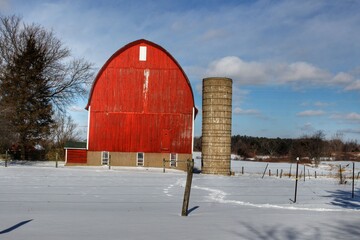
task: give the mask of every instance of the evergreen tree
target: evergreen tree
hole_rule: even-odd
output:
[[[13,60],[13,64],[7,66],[5,73],[0,85],[1,105],[7,106],[11,109],[12,114],[7,115],[8,120],[17,134],[18,139],[18,143],[21,149],[21,158],[24,159],[28,158],[27,154],[29,150],[49,135],[52,122],[53,109],[49,97],[50,92],[46,84],[46,80],[43,75],[45,63],[45,57],[40,47],[37,45],[33,35],[26,36],[24,48],[18,51]]]
[[[91,64],[82,59],[69,59],[70,55],[70,51],[62,45],[61,41],[56,38],[51,31],[47,31],[43,28],[34,24],[30,25],[22,24],[21,19],[15,16],[9,17],[0,17],[0,111],[7,114],[1,114],[0,122],[6,122],[13,133],[8,135],[17,137],[12,142],[20,146],[21,152],[21,159],[27,158],[26,153],[38,144],[45,145],[42,142],[47,140],[54,125],[52,117],[56,111],[64,114],[68,105],[74,102],[77,98],[86,96],[89,88],[88,87],[93,75]],[[8,143],[10,140],[10,136],[8,140],[3,142]],[[4,130],[0,128],[0,134]]]

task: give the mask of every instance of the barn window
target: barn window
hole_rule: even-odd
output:
[[[147,47],[145,46],[140,46],[139,51],[139,61],[146,61],[147,57]]]
[[[170,156],[170,167],[176,167],[177,165],[177,154],[175,153],[171,153]]]
[[[140,152],[138,152],[137,155],[137,166],[144,166],[144,153]]]
[[[101,159],[102,165],[108,165],[109,163],[109,152],[105,151],[102,152],[102,157]]]

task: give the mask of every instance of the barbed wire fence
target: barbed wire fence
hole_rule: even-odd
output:
[[[231,179],[232,182],[224,181],[224,177],[221,177],[222,181],[217,182],[210,175],[198,174],[194,174],[194,186],[191,194],[190,201],[194,195],[197,199],[201,195],[198,191],[210,191],[210,195],[217,190],[229,199],[236,199],[233,201],[263,203],[284,204],[293,198],[295,180],[299,181],[299,193],[298,203],[305,204],[311,204],[313,200],[315,203],[320,199],[325,199],[334,196],[339,200],[332,204],[342,204],[347,207],[346,202],[355,209],[360,209],[359,186],[360,164],[351,162],[327,162],[316,167],[310,164],[299,164],[298,173],[298,178],[296,178],[296,163],[279,163],[257,162],[241,161],[233,160],[231,163],[232,176],[226,177],[225,179]],[[45,169],[72,169],[75,167],[65,167],[62,161],[20,161],[11,161],[7,159],[0,159],[0,166],[6,168],[10,168],[14,167],[27,169],[35,167]],[[97,166],[89,169],[102,170],[102,174],[111,173],[119,173],[118,177],[120,177],[125,168],[113,166],[107,172],[107,166]],[[138,196],[141,196],[141,189],[145,187],[148,188],[152,187],[156,189],[161,187],[164,183],[151,185],[144,183],[144,184],[133,185],[134,191],[139,190]],[[107,186],[92,184],[78,185],[74,183],[73,187],[82,187],[93,189]],[[159,173],[163,173],[164,179],[168,175],[174,174],[168,166],[165,171],[159,167],[155,172]],[[176,172],[183,180],[181,184],[176,187],[184,188],[186,178],[182,171]],[[178,201],[182,201],[183,191],[171,193]],[[197,204],[204,203],[208,203],[214,200],[203,198],[202,200],[196,199]],[[195,159],[195,168],[201,169],[201,163]],[[163,199],[165,193],[151,193]],[[126,193],[117,193],[115,194],[126,195]],[[79,169],[85,169],[88,167],[79,167]],[[221,197],[217,203],[221,203]],[[207,182],[208,178],[212,181]],[[92,177],[84,175],[83,177]],[[326,189],[322,188],[326,185]],[[330,184],[331,188],[327,188]]]

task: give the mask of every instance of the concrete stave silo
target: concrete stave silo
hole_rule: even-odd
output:
[[[202,173],[210,174],[230,175],[231,144],[232,108],[232,79],[228,78],[214,77],[203,79],[203,97],[202,120]]]

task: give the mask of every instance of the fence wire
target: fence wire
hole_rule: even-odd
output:
[[[0,161],[0,202],[9,203],[38,204],[42,203],[65,204],[98,204],[159,205],[164,204],[181,205],[186,176],[185,172],[168,169],[165,174],[160,167],[155,169],[140,167],[129,168],[115,167],[109,169],[105,166],[91,167],[65,167],[63,162],[49,162],[9,161],[5,168],[5,161]],[[194,205],[209,204],[230,204],[248,209],[256,207],[275,207],[279,208],[293,204],[296,165],[295,163],[277,163],[232,161],[230,166],[234,176],[222,176],[198,174],[194,174],[190,200]],[[297,206],[316,208],[345,209],[360,210],[360,190],[359,180],[360,164],[355,164],[354,175],[351,162],[325,162],[316,167],[312,165],[299,165]],[[195,159],[195,167],[201,169],[201,163]],[[352,198],[352,176],[354,176],[354,195]]]

